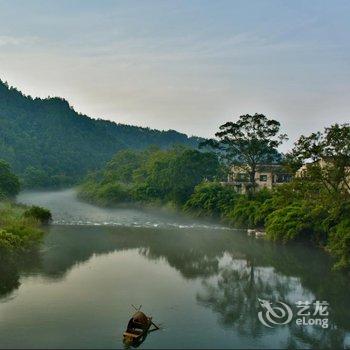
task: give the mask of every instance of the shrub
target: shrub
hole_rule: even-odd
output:
[[[331,231],[327,248],[332,255],[336,257],[337,261],[333,268],[337,269],[341,269],[350,268],[350,219],[347,218],[342,220],[339,224],[334,227]]]
[[[0,232],[0,252],[3,251],[11,251],[17,249],[19,249],[22,245],[22,239],[18,236],[8,232],[5,230],[1,229]]]
[[[231,224],[236,227],[241,228],[264,227],[264,213],[262,210],[264,204],[270,200],[273,192],[267,189],[264,189],[254,194],[249,196],[243,195],[239,196],[234,206],[227,215]]]
[[[228,186],[224,186],[219,183],[215,182],[203,182],[195,187],[194,193],[190,197],[183,207],[184,211],[192,213],[197,216],[216,217],[222,217],[226,215],[233,207],[239,196],[232,187]]]
[[[159,192],[159,190],[150,186],[146,183],[142,183],[138,184],[135,184],[132,188],[131,193],[132,199],[138,202],[149,202],[153,203],[158,202],[161,204],[161,195]]]
[[[278,208],[275,198],[270,198],[256,208],[256,211],[254,217],[254,225],[257,227],[264,227],[266,224],[267,217]]]
[[[29,245],[34,242],[38,241],[42,236],[43,232],[39,229],[34,224],[29,221],[14,221],[14,222],[8,224],[8,225],[4,226],[4,230],[5,230],[9,233],[14,235],[18,237],[22,240],[23,245]]]
[[[2,202],[0,205],[0,247],[2,251],[23,251],[31,247],[42,238],[43,232],[38,228],[40,219],[31,215],[25,215],[31,208],[27,209],[25,205],[20,205],[9,202]]]
[[[304,203],[300,202],[296,202],[283,208],[276,210],[269,215],[266,220],[266,233],[268,238],[274,240],[279,240],[285,242],[296,239],[309,236],[312,232],[312,225],[310,215],[310,211]]]
[[[78,196],[79,198],[88,202],[102,206],[111,206],[130,201],[131,199],[131,192],[129,186],[116,182],[110,183],[101,181],[103,182],[86,181],[80,188],[78,192]]]
[[[98,176],[89,175],[79,190],[80,198],[99,205],[109,205],[131,200],[146,202],[174,203],[178,206],[182,206],[190,197],[196,185],[205,179],[212,179],[216,177],[220,169],[220,165],[216,155],[182,147],[175,147],[169,150],[150,149],[136,154],[130,151],[119,152]]]
[[[32,206],[24,212],[23,216],[27,218],[33,218],[39,221],[44,224],[45,224],[49,223],[52,219],[52,217],[51,212],[47,209],[37,206]]]
[[[9,198],[13,197],[17,195],[20,189],[20,183],[18,177],[14,174],[11,171],[9,164],[2,160],[0,160],[0,192],[1,196],[7,197]]]
[[[239,228],[248,228],[255,227],[255,219],[261,204],[258,200],[251,200],[244,196],[241,196],[236,203],[232,211],[229,212],[228,217],[229,220],[232,225]]]
[[[130,195],[127,187],[126,186],[119,183],[106,183],[97,189],[96,195],[96,199],[99,204],[104,206],[108,206],[117,204],[129,201],[130,199]]]

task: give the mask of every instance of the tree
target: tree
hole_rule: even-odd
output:
[[[102,205],[113,205],[132,200],[143,202],[171,202],[177,205],[183,204],[193,192],[195,186],[204,180],[214,180],[220,173],[220,165],[216,154],[201,152],[180,146],[165,151],[155,147],[149,148],[142,152],[132,151],[121,151],[98,173],[89,175],[83,183],[79,190],[79,197],[88,201]]]
[[[116,154],[107,164],[104,171],[104,176],[106,180],[110,182],[114,181],[118,181],[124,183],[131,183],[133,180],[133,173],[141,164],[142,160],[144,156],[142,152],[138,152],[133,150],[128,149],[126,150],[122,150],[116,153]]]
[[[177,144],[183,144],[196,149],[201,138],[187,136],[174,130],[162,131],[128,125],[118,124],[105,120],[96,120],[75,111],[65,99],[55,97],[42,99],[26,96],[16,89],[11,88],[0,80],[0,158],[8,162],[22,181],[24,188],[41,188],[64,187],[76,184],[90,171],[95,171],[100,168],[118,151],[124,149],[142,150],[153,144],[165,149]],[[124,175],[127,176],[127,169],[123,169]]]
[[[319,132],[313,133],[309,136],[301,136],[295,144],[295,146],[291,153],[290,158],[303,163],[310,161],[303,176],[311,180],[322,183],[329,192],[348,195],[350,188],[350,124],[335,125],[325,128],[323,133]]]
[[[179,204],[183,204],[193,192],[195,186],[204,180],[209,180],[214,178],[219,173],[220,167],[217,157],[211,153],[206,153],[180,147],[167,151],[159,151],[151,154],[144,167],[140,172],[144,175],[138,178],[142,183],[141,187],[144,194],[147,193],[147,196],[173,202]]]
[[[268,118],[262,114],[248,115],[240,115],[238,122],[227,122],[219,127],[220,131],[215,134],[218,139],[212,139],[201,143],[201,147],[207,145],[215,149],[219,150],[219,154],[221,154],[229,164],[239,165],[245,167],[249,175],[250,181],[254,190],[255,184],[255,174],[259,165],[260,164],[273,162],[280,158],[277,148],[283,141],[287,139],[286,135],[280,133],[280,122]]]
[[[234,206],[239,196],[232,186],[223,186],[218,182],[213,182],[205,181],[196,186],[193,193],[183,207],[184,211],[192,214],[193,215],[207,217],[223,218]]]
[[[2,194],[3,196],[8,197],[13,197],[19,192],[20,188],[19,180],[18,179],[16,175],[11,172],[9,164],[2,160],[0,160],[0,195]]]

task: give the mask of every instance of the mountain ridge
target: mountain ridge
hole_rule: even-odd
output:
[[[193,148],[197,147],[202,138],[191,136],[172,130],[166,131],[118,123],[102,119],[95,119],[83,114],[76,112],[66,99],[55,97],[42,98],[25,95],[17,89],[0,80],[0,158],[10,163],[15,172],[19,175],[25,187],[33,188],[66,186],[75,184],[88,172],[99,168],[119,150],[128,148],[135,149],[143,149],[153,145],[163,148],[168,148],[177,144],[181,144]]]

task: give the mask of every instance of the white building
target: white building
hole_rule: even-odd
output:
[[[257,190],[265,188],[271,189],[275,186],[277,186],[288,182],[292,180],[292,175],[285,170],[283,166],[276,164],[266,164],[262,165],[258,165],[257,170],[255,174],[255,185]],[[249,174],[250,170],[249,166],[232,166],[230,173],[228,175],[228,181],[224,184],[234,186],[238,193],[246,193],[248,189],[254,185],[250,180]]]

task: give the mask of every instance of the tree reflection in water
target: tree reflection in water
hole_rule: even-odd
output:
[[[40,266],[40,258],[39,247],[34,247],[31,250],[24,253],[19,254],[0,251],[0,299],[8,296],[16,289],[20,287],[20,275],[27,272],[33,272],[37,270]]]
[[[13,260],[8,254],[0,254],[0,297],[5,297],[20,286],[19,277],[19,272],[15,262]]]
[[[282,301],[292,305],[298,300],[318,300],[312,292],[304,289],[299,278],[282,275],[270,267],[255,266],[253,258],[239,259],[227,254],[217,276],[209,280],[202,280],[203,291],[197,294],[197,301],[202,305],[210,308],[219,315],[219,320],[224,326],[237,330],[240,334],[257,338],[263,333],[269,332],[273,334],[277,330],[268,328],[261,324],[257,316],[261,309],[258,303],[258,298],[268,300],[273,302]],[[343,348],[346,332],[336,324],[335,317],[330,316],[330,329],[324,329],[319,326],[297,326],[294,321],[284,327],[288,327],[289,336],[286,340],[285,347],[290,348],[310,347],[315,348]]]
[[[223,325],[230,327],[234,326],[241,334],[248,335],[255,338],[260,335],[263,327],[257,317],[259,309],[258,298],[270,300],[285,300],[294,287],[293,282],[293,278],[281,276],[281,279],[277,278],[275,274],[271,273],[274,269],[263,267],[258,267],[254,266],[253,259],[235,259],[228,255],[225,257],[226,263],[221,267],[217,276],[211,280],[203,281],[204,291],[197,294],[197,298],[198,302],[203,305],[212,309],[220,315],[220,320]]]
[[[306,346],[311,347],[344,347],[345,332],[350,329],[350,320],[348,312],[350,308],[349,288],[350,284],[348,276],[331,271],[329,258],[322,252],[312,248],[298,245],[282,246],[248,237],[243,233],[229,230],[173,229],[90,227],[64,227],[57,226],[50,229],[50,233],[46,238],[43,250],[34,252],[27,258],[23,256],[16,260],[0,257],[0,296],[7,296],[14,290],[19,287],[21,274],[35,273],[47,278],[59,280],[76,265],[85,262],[95,255],[137,248],[139,254],[150,260],[163,259],[170,266],[179,271],[185,279],[200,279],[202,286],[196,297],[199,304],[216,312],[219,320],[226,328],[233,328],[242,334],[256,338],[269,332],[273,335],[276,329],[269,330],[259,322],[257,317],[259,309],[258,298],[274,301],[280,300],[292,304],[299,300],[327,300],[332,308],[330,314],[331,329],[325,330],[319,327],[299,327],[292,323],[288,326],[289,336],[286,340],[286,347]]]

